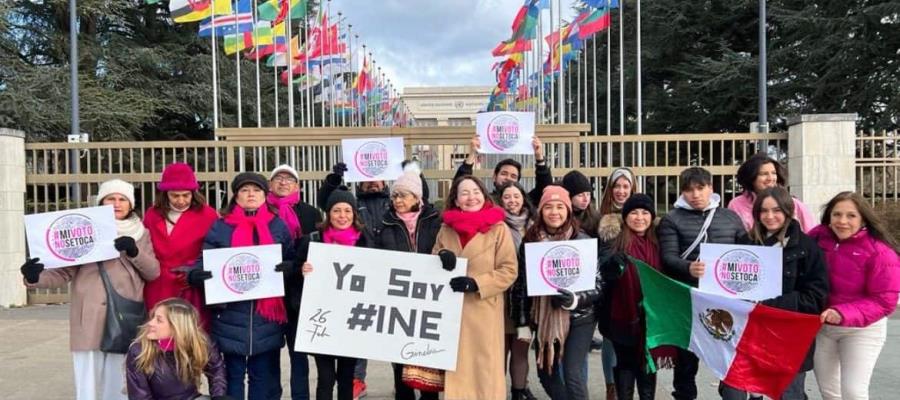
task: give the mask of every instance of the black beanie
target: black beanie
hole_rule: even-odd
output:
[[[654,220],[656,217],[656,211],[652,199],[648,195],[641,193],[636,193],[630,197],[623,205],[622,212],[623,220],[632,211],[636,209],[643,209],[648,211]]]
[[[268,194],[268,183],[264,176],[256,173],[250,172],[244,172],[237,175],[233,180],[231,184],[232,191],[235,195],[239,190],[240,188],[246,184],[253,184],[257,186],[262,190]]]
[[[562,181],[562,186],[569,192],[570,196],[574,196],[584,192],[593,192],[593,188],[589,179],[585,175],[578,171],[573,170],[563,176]]]
[[[347,203],[351,206],[355,213],[357,210],[357,203],[356,199],[352,193],[344,189],[339,188],[333,191],[329,196],[326,202],[325,212],[328,213],[335,204],[342,203]]]

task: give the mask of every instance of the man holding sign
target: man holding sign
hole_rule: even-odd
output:
[[[228,385],[226,394],[235,398],[245,398],[245,378],[249,376],[248,397],[256,399],[279,399],[282,393],[280,381],[280,350],[284,345],[284,330],[288,319],[282,297],[270,297],[254,300],[233,301],[212,307],[211,337],[224,355]],[[291,274],[297,272],[294,244],[287,226],[265,202],[269,184],[263,176],[253,173],[241,173],[236,176],[231,185],[234,195],[225,210],[224,217],[216,221],[204,240],[204,254],[208,250],[270,245],[281,245],[280,262],[273,267],[275,271]],[[259,285],[268,273],[262,268],[272,268],[272,260],[265,262],[258,251],[248,250],[242,257],[224,265],[216,265],[202,256],[188,276],[189,283],[196,287],[204,287],[204,282],[216,275],[234,292],[248,291],[253,286]],[[207,292],[206,304],[210,304],[210,293]],[[223,271],[213,274],[214,268]]]

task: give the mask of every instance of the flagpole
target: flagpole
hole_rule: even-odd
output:
[[[240,57],[240,52],[236,50],[235,55],[236,77],[237,112],[237,120],[238,128],[242,128],[242,95],[241,80]],[[238,17],[240,14],[240,2],[238,2],[238,9],[233,10],[234,20],[234,34],[237,36],[240,32],[238,21]],[[212,18],[214,21],[215,17],[213,14]],[[214,30],[213,32],[214,36],[216,33]]]
[[[352,127],[353,125],[352,103],[351,99],[352,97],[351,93],[352,87],[353,47],[352,28],[352,24],[348,24],[347,34],[348,46],[348,58],[347,69],[349,70],[341,75],[346,75],[346,77],[350,79],[350,84],[348,87],[345,80],[346,91],[346,101],[350,103],[350,114],[346,116],[346,111],[342,111],[342,115],[347,117],[344,121],[344,125]]]
[[[636,119],[637,123],[636,128],[636,132],[638,136],[642,135],[642,85],[641,50],[641,15],[640,8],[641,2],[640,0],[636,0],[636,11],[637,15],[636,22],[636,29],[637,33],[636,38],[636,71],[637,91],[636,98],[637,102],[636,113]],[[637,163],[638,167],[643,167],[643,157],[644,143],[640,141],[637,150]],[[640,189],[642,189],[644,185],[640,185]]]
[[[541,63],[543,59],[543,41],[544,35],[542,27],[543,14],[543,10],[540,9],[538,21],[538,37],[536,38],[537,46],[537,53],[535,54],[534,61],[538,79],[536,83],[538,95],[538,106],[540,117],[539,121],[542,125],[545,120],[545,111],[546,105],[544,99],[544,72]]]
[[[310,48],[309,39],[309,17],[304,17],[304,47],[303,51],[304,55],[304,62],[306,78],[304,102],[306,107],[307,127],[315,126],[314,117],[313,100],[311,96],[311,76],[309,66],[309,52]],[[321,7],[319,7],[319,13],[321,13]]]
[[[217,51],[216,24],[215,15],[211,15],[211,26],[212,32],[211,36],[212,56],[212,70],[213,92],[213,116],[214,140],[219,140],[216,131],[219,126],[218,94],[217,75]],[[215,11],[215,0],[212,0],[210,6]]]
[[[557,22],[558,31],[559,33],[557,46],[558,48],[560,74],[559,85],[559,108],[560,112],[559,117],[559,123],[563,124],[566,122],[565,107],[565,93],[563,79],[565,73],[564,62],[564,56],[562,51],[563,47],[562,27],[562,13],[561,0],[557,0],[558,9]]]
[[[554,85],[557,79],[552,67],[553,57],[553,49],[549,42],[548,44],[548,58],[550,82],[549,88],[550,94],[550,122],[553,123],[559,120],[555,111],[557,106],[556,97],[556,90]],[[554,17],[553,6],[551,2],[549,20],[550,24],[550,34],[554,33],[553,25],[554,27]]]
[[[293,86],[293,56],[294,58],[292,40],[293,36],[292,31],[291,9],[288,9],[285,23],[287,24],[287,58],[288,80],[287,84],[288,100],[288,107],[289,127],[295,127],[295,110]],[[285,6],[290,7],[290,3]]]
[[[598,135],[599,128],[598,123],[597,77],[597,43],[598,37],[595,35],[592,39],[592,61],[593,101],[593,127],[592,132],[595,136]],[[608,32],[612,27],[607,27]]]
[[[279,124],[279,108],[278,85],[278,72],[277,67],[273,68],[274,86],[274,96],[275,126],[276,128],[280,127]],[[275,49],[277,53],[277,41]]]
[[[256,58],[255,66],[256,70],[257,112],[257,127],[262,128],[261,103],[261,86],[259,56],[258,33],[258,29],[257,25],[258,21],[257,8],[258,7],[257,0],[254,0],[253,7],[253,29],[252,36]],[[271,22],[270,27],[271,29]]]
[[[624,94],[625,90],[624,71],[624,14],[623,10],[625,5],[625,1],[620,1],[619,4],[620,28],[619,37],[619,59],[620,63],[619,74],[619,81],[620,91],[619,95],[620,105],[620,119],[619,123],[620,127],[620,135],[625,135],[625,111]],[[622,142],[622,157],[624,157],[624,142]]]

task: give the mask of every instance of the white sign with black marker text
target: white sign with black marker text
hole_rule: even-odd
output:
[[[308,261],[314,269],[305,279],[294,351],[386,361],[455,371],[463,300],[463,294],[452,291],[449,285],[450,278],[466,275],[466,260],[458,257],[455,271],[449,272],[443,269],[438,256],[361,248],[313,242],[310,246]]]

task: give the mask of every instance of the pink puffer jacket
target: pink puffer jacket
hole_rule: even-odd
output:
[[[849,239],[838,240],[831,229],[820,224],[808,234],[816,240],[826,255],[829,270],[830,290],[827,305],[842,314],[841,326],[854,327],[865,327],[889,315],[896,309],[900,290],[900,261],[896,252],[883,242],[872,237],[865,227]]]

